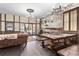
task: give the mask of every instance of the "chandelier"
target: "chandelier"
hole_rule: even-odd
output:
[[[31,17],[32,17],[32,13],[35,11],[32,9],[27,9],[26,11],[28,12]]]

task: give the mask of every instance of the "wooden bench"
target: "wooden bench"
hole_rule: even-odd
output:
[[[79,44],[75,44],[77,45],[73,45],[69,47],[62,49],[57,52],[59,54],[57,55],[64,56],[79,56]]]

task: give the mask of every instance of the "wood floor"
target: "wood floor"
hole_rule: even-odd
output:
[[[55,54],[49,50],[41,47],[40,44],[40,42],[35,40],[28,42],[26,48],[25,46],[24,50],[22,46],[13,47],[2,49],[0,49],[0,56],[55,56]],[[33,37],[33,39],[34,39],[34,38]]]

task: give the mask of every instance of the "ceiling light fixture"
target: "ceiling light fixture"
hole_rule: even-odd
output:
[[[34,11],[33,9],[29,9],[25,10],[31,15],[31,13],[35,12]]]

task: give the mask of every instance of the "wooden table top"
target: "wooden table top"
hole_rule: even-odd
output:
[[[56,34],[58,35],[50,34],[41,34],[40,36],[52,39],[56,39],[68,37],[75,36],[77,34]]]

